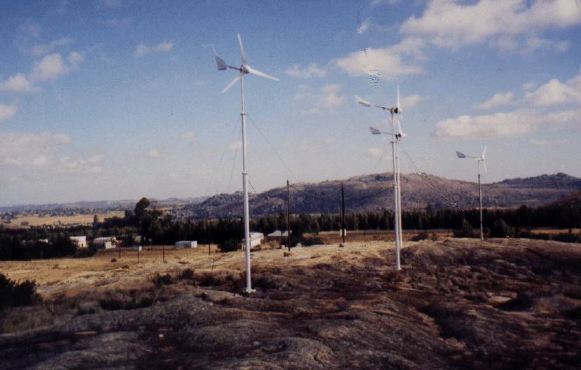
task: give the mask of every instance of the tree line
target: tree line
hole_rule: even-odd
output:
[[[171,245],[180,240],[196,240],[200,243],[228,243],[232,246],[238,245],[243,236],[242,219],[230,217],[207,220],[177,219],[155,208],[147,198],[141,198],[134,209],[126,211],[123,217],[108,218],[102,221],[96,218],[92,226],[57,229],[38,227],[20,230],[0,229],[0,260],[48,258],[91,254],[94,249],[80,250],[68,239],[73,235],[86,235],[88,240],[100,236],[114,236],[121,240],[126,247],[136,243],[135,236],[141,236],[140,244],[160,244]],[[535,237],[528,228],[543,227],[564,229],[581,228],[581,204],[571,202],[538,207],[522,206],[516,209],[502,209],[484,210],[485,235],[496,237],[501,236],[512,236]],[[437,209],[428,205],[427,209],[406,211],[402,215],[404,229],[424,230],[435,229],[453,229],[456,236],[475,236],[473,230],[479,227],[479,213],[477,209]],[[290,222],[294,243],[301,241],[304,234],[340,230],[341,226],[341,215],[328,213],[314,215],[308,214],[292,215]],[[393,230],[393,211],[386,210],[382,212],[360,213],[349,213],[345,215],[345,228],[349,230]],[[280,214],[251,219],[251,230],[267,234],[277,230],[286,230],[286,215]],[[579,236],[575,235],[565,241],[577,241]],[[39,241],[41,239],[48,239],[48,243]]]

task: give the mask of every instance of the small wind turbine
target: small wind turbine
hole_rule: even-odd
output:
[[[475,156],[467,155],[461,152],[457,151],[456,152],[458,158],[463,159],[469,158],[473,159],[477,161],[478,169],[478,177],[479,199],[480,235],[481,240],[484,240],[483,227],[483,211],[482,198],[481,175],[481,164],[485,172],[487,172],[486,159],[486,152],[487,148],[485,146],[481,155],[479,156]]]
[[[391,136],[392,153],[393,161],[393,179],[395,210],[395,234],[396,256],[396,271],[401,270],[400,255],[403,244],[402,233],[401,201],[400,186],[399,150],[399,141],[407,135],[403,133],[399,116],[402,112],[400,102],[399,85],[397,91],[397,98],[395,106],[389,107],[373,104],[355,95],[357,103],[365,107],[375,107],[383,110],[389,112],[390,120],[392,131],[382,131],[374,127],[370,127],[370,130],[373,135],[386,135]]]
[[[245,52],[240,34],[237,34],[241,58],[241,65],[238,67],[229,65],[219,56],[215,54],[215,60],[218,71],[223,71],[229,69],[237,70],[240,74],[232,80],[221,92],[224,93],[234,86],[236,82],[240,81],[241,91],[241,108],[242,144],[242,152],[243,156],[242,161],[243,167],[242,172],[243,188],[244,210],[244,224],[245,246],[246,280],[246,287],[245,292],[250,293],[254,292],[251,285],[250,237],[249,222],[249,203],[247,179],[248,174],[246,170],[246,114],[244,104],[244,79],[245,75],[250,74],[277,81],[277,78],[255,69],[250,66]]]

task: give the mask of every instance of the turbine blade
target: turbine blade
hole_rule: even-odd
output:
[[[486,161],[484,160],[482,161],[483,165],[484,171],[487,172],[487,168]]]
[[[238,38],[240,50],[241,56],[242,64],[248,64],[248,59],[245,52],[240,34],[237,35]]]
[[[355,98],[358,104],[359,104],[366,107],[370,107],[372,106],[371,103],[363,99],[357,95],[355,95]]]
[[[467,156],[465,154],[458,151],[456,151],[457,157],[460,158],[466,158]]]
[[[277,78],[260,71],[253,68],[249,66],[245,66],[249,73],[257,76],[269,79],[276,81],[279,81],[279,79]]]
[[[397,97],[396,106],[399,114],[400,112],[401,114],[400,97],[399,84],[398,86],[397,84]]]
[[[218,70],[221,71],[222,71],[227,69],[227,66],[224,60],[220,57],[216,55],[215,58],[216,65]]]
[[[224,93],[228,91],[235,83],[239,81],[242,77],[240,75],[236,77],[222,90],[222,93]]]
[[[370,131],[373,135],[381,135],[381,131],[378,129],[374,127],[369,127]]]
[[[487,147],[485,146],[483,150],[481,158],[484,160],[486,156]]]

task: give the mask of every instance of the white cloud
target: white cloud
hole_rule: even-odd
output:
[[[477,105],[477,108],[480,109],[486,110],[501,106],[507,105],[513,102],[514,94],[511,92],[501,92],[495,94],[490,98],[483,102]]]
[[[382,157],[384,155],[384,151],[381,149],[376,147],[372,147],[367,149],[367,156],[371,158],[377,159]]]
[[[38,90],[32,83],[26,75],[20,73],[9,77],[4,81],[0,82],[0,92],[30,92]]]
[[[186,131],[188,132],[184,132],[180,137],[182,139],[189,142],[194,142],[196,138],[196,136],[194,132],[192,131]]]
[[[137,57],[141,57],[148,54],[157,53],[163,53],[171,51],[175,45],[171,41],[166,41],[160,43],[156,45],[147,45],[142,42],[136,46],[134,55]]]
[[[8,119],[12,117],[16,114],[17,110],[17,109],[16,105],[10,105],[0,104],[0,122],[1,122]]]
[[[304,101],[310,106],[306,112],[310,114],[316,114],[333,109],[341,105],[345,100],[344,96],[340,95],[341,90],[341,86],[337,84],[327,84],[317,90],[305,85],[299,85],[294,98],[295,100]]]
[[[543,107],[553,106],[571,103],[581,103],[581,70],[576,76],[565,83],[560,82],[558,79],[552,79],[548,82],[540,86],[536,90],[526,92],[524,101],[532,106]]]
[[[47,132],[41,133],[0,132],[0,163],[2,164],[23,167],[43,167],[49,164],[62,146],[66,144],[70,143],[70,138],[62,134],[55,134]]]
[[[38,87],[34,86],[34,82],[55,80],[62,76],[67,74],[79,68],[81,63],[85,60],[80,52],[72,51],[65,58],[59,53],[54,53],[46,55],[36,62],[31,72],[27,75],[20,73],[9,77],[5,80],[0,82],[0,92],[10,92],[17,93],[39,91]]]
[[[327,76],[327,71],[321,68],[315,63],[310,63],[307,67],[301,68],[297,63],[287,69],[286,73],[292,77],[305,79],[316,78],[321,78]]]
[[[73,51],[65,59],[59,53],[55,53],[44,56],[40,61],[36,63],[30,76],[30,79],[34,81],[43,81],[54,80],[72,71],[77,69],[84,59],[80,53]]]
[[[507,41],[520,35],[529,35],[554,28],[564,28],[581,24],[581,13],[575,1],[567,0],[536,0],[532,1],[520,0],[482,0],[468,4],[461,3],[453,0],[436,0],[429,2],[423,14],[418,17],[414,16],[405,21],[399,31],[405,35],[427,36],[435,44],[442,47],[457,48],[464,45],[482,43],[490,41],[494,44],[507,44]]]
[[[95,155],[85,159],[79,158],[61,157],[59,161],[59,171],[67,173],[77,173],[98,174],[102,172],[102,162],[105,156],[100,154],[99,155]]]
[[[368,18],[367,18],[359,25],[357,29],[357,33],[361,35],[362,34],[366,33],[369,29],[371,25],[371,20]]]
[[[425,98],[419,95],[415,94],[414,95],[410,95],[402,97],[401,100],[401,107],[403,111],[404,111],[413,107],[425,100]]]
[[[443,137],[468,138],[481,138],[504,137],[521,135],[531,132],[541,125],[554,125],[581,124],[581,69],[575,76],[564,83],[557,79],[553,79],[535,89],[534,84],[528,83],[523,86],[525,94],[522,99],[516,100],[511,92],[504,92],[496,94],[490,99],[478,105],[478,108],[486,109],[505,104],[514,104],[517,108],[511,112],[472,116],[465,115],[440,121],[436,125],[434,136]],[[563,105],[568,106],[568,110],[562,110]]]
[[[455,118],[447,119],[436,123],[436,129],[433,134],[437,137],[464,138],[488,138],[516,136],[526,134],[535,130],[538,125],[542,125],[572,124],[579,123],[579,117],[581,110],[576,110],[553,112],[544,112],[528,110],[517,110],[512,112],[475,116],[466,115]]]
[[[148,157],[153,158],[160,158],[162,156],[160,151],[156,147],[148,152]]]
[[[322,87],[320,98],[319,96],[318,108],[334,108],[341,105],[344,101],[344,97],[339,95],[341,89],[340,85],[336,84],[329,84]]]
[[[421,67],[412,63],[413,60],[423,60],[422,50],[424,46],[424,42],[420,39],[416,38],[408,38],[403,40],[398,44],[383,49],[367,48],[361,51],[353,52],[342,58],[335,60],[335,64],[340,68],[352,76],[357,76],[372,75],[382,79],[393,79],[401,76],[418,74],[423,72]]]
[[[231,150],[241,150],[242,148],[242,141],[240,140],[236,140],[229,144],[228,148]]]
[[[560,52],[566,52],[569,48],[571,44],[567,41],[557,41],[534,36],[530,37],[526,40],[526,45],[523,52],[530,53],[534,52],[538,50],[554,50]]]
[[[31,53],[36,56],[41,56],[50,53],[57,48],[62,46],[66,46],[72,43],[72,38],[65,37],[53,41],[49,43],[45,44],[38,44],[34,45],[31,49]]]

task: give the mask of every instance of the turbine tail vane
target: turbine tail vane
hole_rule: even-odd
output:
[[[220,57],[216,55],[215,56],[215,60],[218,72],[219,71],[227,70],[227,65],[224,60]]]

